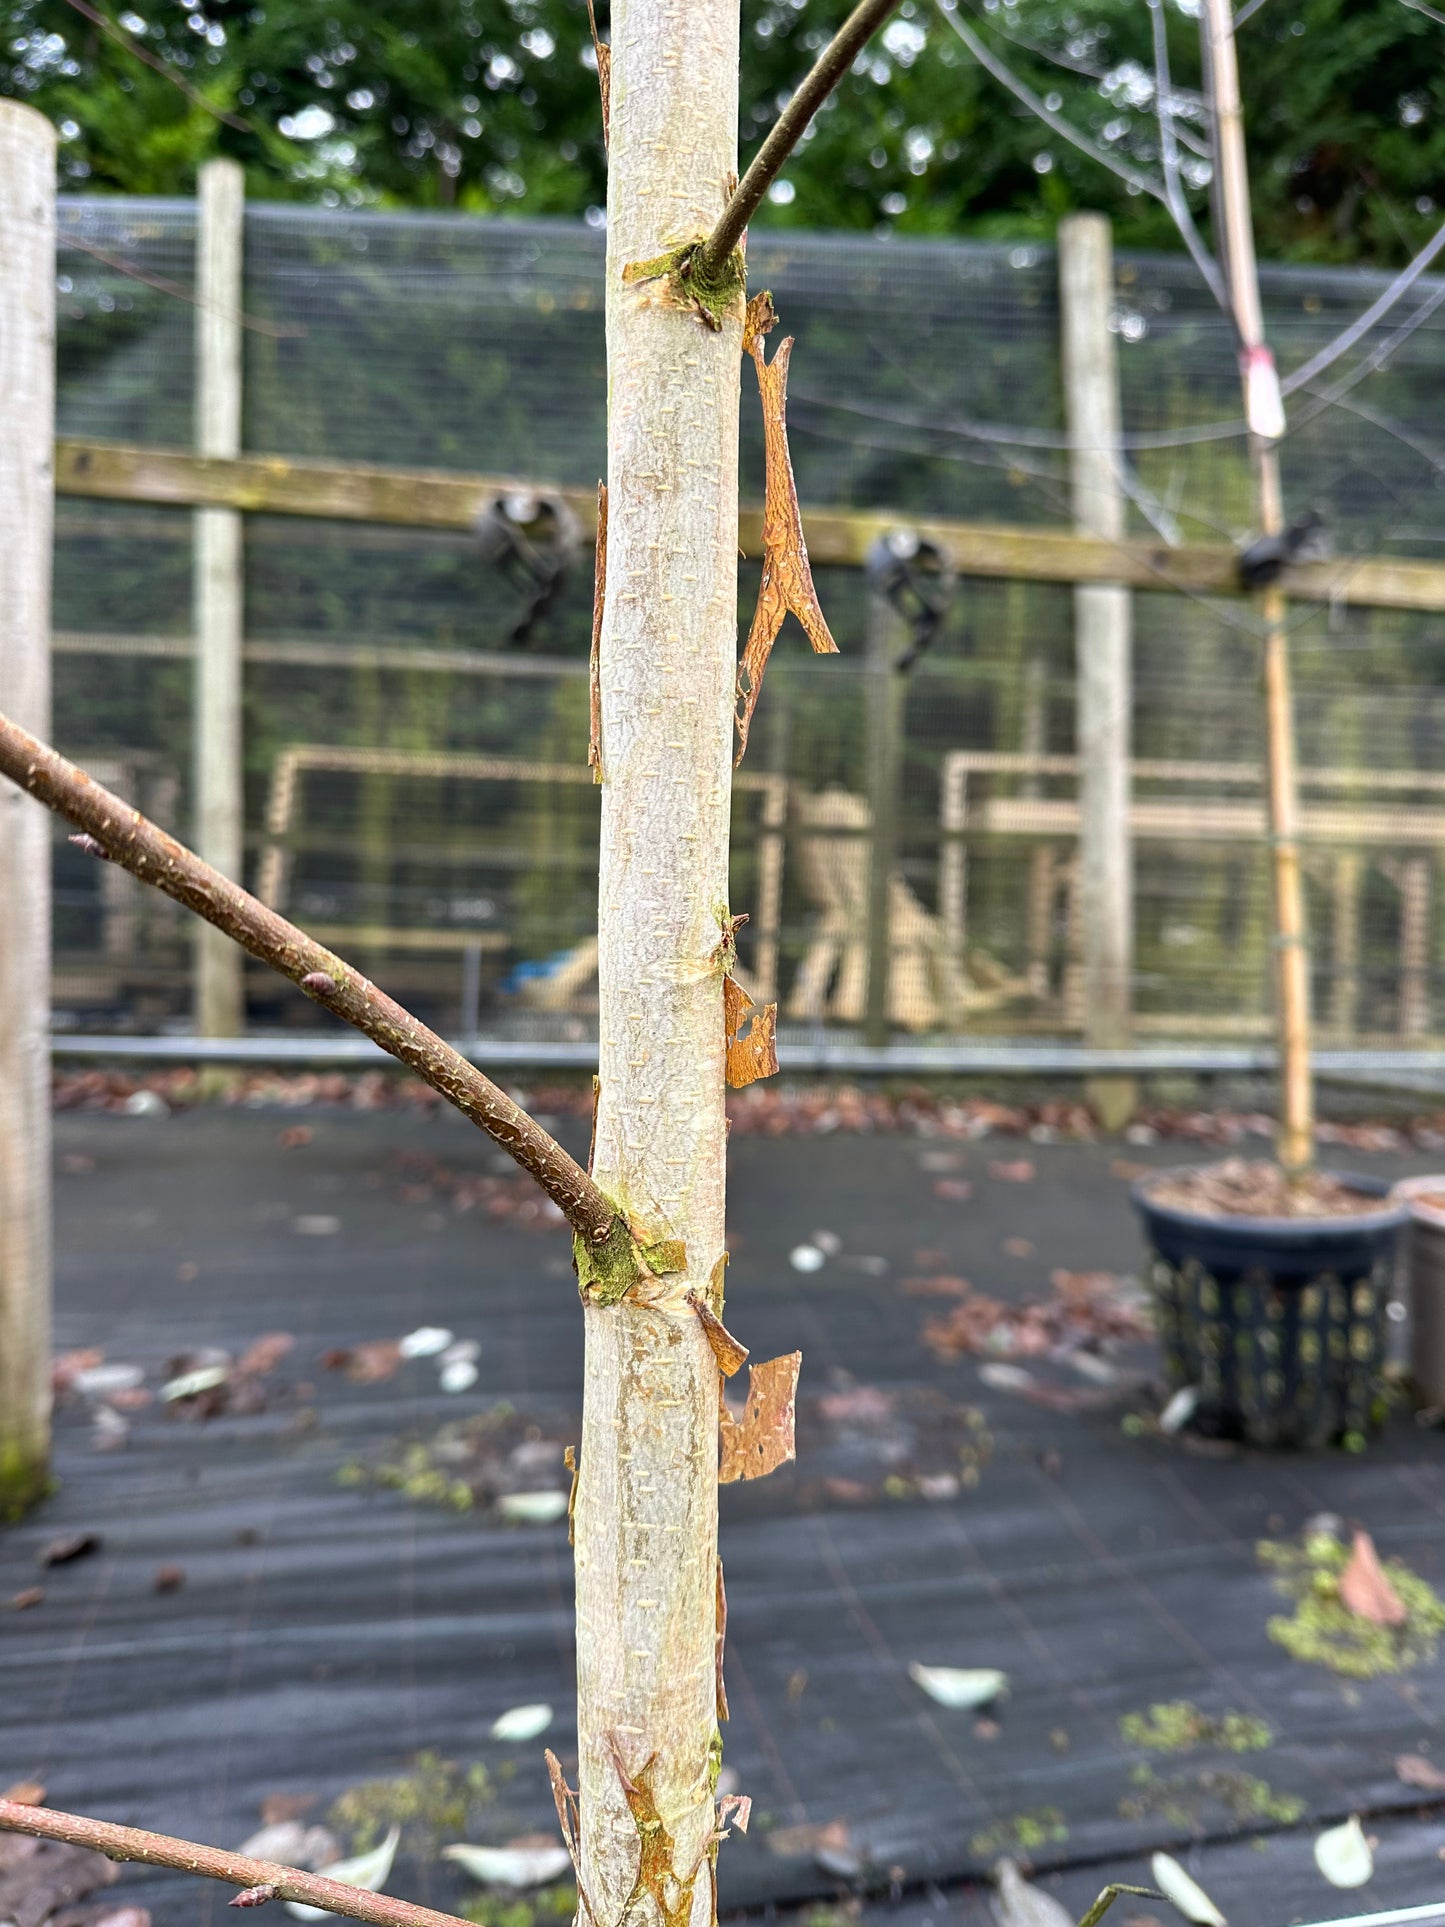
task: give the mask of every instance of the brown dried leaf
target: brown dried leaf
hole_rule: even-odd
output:
[[[587,0],[590,29],[596,59],[599,84],[604,145],[610,145],[610,97],[611,47],[600,39],[592,0]]]
[[[70,1563],[98,1551],[103,1543],[99,1534],[84,1532],[57,1537],[48,1542],[37,1555],[37,1564],[46,1568]]]
[[[20,1781],[9,1786],[0,1794],[0,1798],[18,1805],[37,1807],[44,1805],[47,1789],[43,1783],[36,1781]]]
[[[749,301],[745,319],[744,348],[754,359],[762,404],[765,448],[765,479],[763,525],[764,558],[758,601],[739,671],[736,696],[736,715],[740,744],[735,762],[742,760],[767,661],[787,610],[791,609],[805,629],[815,653],[838,653],[818,600],[804,538],[786,429],[786,387],[793,337],[784,338],[771,363],[767,363],[764,338],[777,321],[766,290]]]
[[[599,481],[597,496],[597,526],[594,573],[594,603],[589,672],[590,706],[590,733],[588,765],[594,772],[594,784],[603,782],[600,742],[601,728],[600,645],[605,599],[607,556],[608,492],[606,483]],[[606,85],[604,81],[604,102],[606,95]],[[599,73],[602,72],[599,55]]]
[[[1429,1792],[1445,1793],[1445,1771],[1423,1756],[1407,1754],[1396,1758],[1395,1767],[1397,1778],[1403,1783]]]
[[[28,1610],[42,1603],[45,1595],[42,1586],[32,1586],[21,1590],[12,1596],[9,1602],[11,1609],[18,1611]]]
[[[730,1333],[701,1295],[694,1291],[689,1291],[686,1298],[695,1312],[712,1349],[720,1371],[724,1377],[732,1377],[749,1356],[748,1349]]]
[[[719,1724],[729,1721],[730,1715],[724,1680],[724,1659],[727,1618],[727,1605],[722,1562],[719,1556],[716,1565],[715,1642],[715,1675],[716,1716]],[[746,1832],[746,1819],[741,1829]]]
[[[301,1819],[316,1806],[319,1795],[314,1794],[277,1792],[264,1797],[260,1804],[260,1816],[264,1825],[269,1826]]]
[[[295,1339],[290,1333],[273,1332],[262,1335],[244,1352],[234,1367],[234,1375],[262,1377],[270,1374],[295,1346]]]
[[[1380,1564],[1370,1535],[1361,1528],[1354,1532],[1352,1553],[1339,1579],[1339,1599],[1348,1611],[1378,1626],[1401,1626],[1407,1621],[1407,1610]]]
[[[323,1354],[320,1362],[324,1369],[343,1369],[352,1382],[360,1384],[376,1383],[392,1377],[403,1361],[399,1340],[378,1340],[365,1342],[354,1347],[334,1349]]]
[[[720,1411],[721,1456],[718,1482],[727,1483],[766,1476],[779,1465],[795,1458],[794,1426],[796,1393],[802,1353],[794,1352],[749,1367],[749,1392],[741,1420],[735,1419],[724,1404]]]
[[[48,1842],[0,1874],[0,1919],[20,1927],[40,1927],[48,1916],[115,1881],[119,1870],[101,1854],[74,1846]]]
[[[777,1007],[775,1003],[759,1009],[734,978],[725,975],[723,984],[726,1066],[726,1082],[731,1088],[739,1089],[777,1073],[776,1036]],[[752,1019],[745,1037],[738,1033],[751,1012]]]

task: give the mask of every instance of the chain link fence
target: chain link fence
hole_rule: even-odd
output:
[[[584,1043],[593,1033],[597,802],[586,768],[592,558],[584,549],[520,640],[534,588],[474,535],[252,515],[244,524],[246,882],[450,1032]],[[1338,601],[1292,607],[1315,993],[1326,1043],[1438,1046],[1445,1031],[1440,875],[1445,825],[1445,613],[1362,609],[1346,599],[1358,554],[1440,557],[1445,281],[1421,280],[1357,350],[1292,399],[1283,466],[1291,510],[1318,510],[1333,542]],[[590,488],[604,468],[603,235],[582,226],[254,207],[245,216],[244,447],[294,456],[467,471]],[[889,926],[891,1028],[920,1038],[1072,1038],[1082,1031],[1072,593],[1048,582],[965,579],[907,683]],[[788,419],[803,504],[1055,528],[1069,526],[1055,259],[1043,248],[755,234],[749,268],[797,339]],[[1255,627],[1247,603],[1160,589],[1134,594],[1135,1019],[1141,1040],[1253,1039],[1268,1030],[1270,948]],[[860,570],[816,570],[842,659],[814,662],[786,632],[769,674],[735,804],[733,905],[751,911],[741,950],[753,982],[799,1030],[856,1030],[866,1004],[868,632],[879,618]],[[62,498],[55,550],[55,725],[61,748],[180,835],[191,833],[193,519],[187,511]],[[190,203],[71,199],[61,202],[59,433],[184,448],[193,444],[195,213]],[[1231,339],[1185,261],[1125,255],[1115,268],[1130,529],[1160,544],[1247,535],[1251,492]],[[191,1019],[191,936],[179,911],[56,841],[55,1022],[69,1032],[187,1032]],[[1293,267],[1263,274],[1271,334],[1286,374],[1355,318],[1383,278]],[[260,970],[247,976],[247,1024],[260,1033],[313,1029],[325,1016]],[[761,497],[761,437],[751,375],[744,369],[743,494]],[[745,629],[757,585],[756,562],[741,566],[739,623]]]

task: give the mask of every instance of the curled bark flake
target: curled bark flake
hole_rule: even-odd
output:
[[[776,1074],[779,1068],[776,1052],[777,1003],[758,1008],[733,977],[723,979],[726,1062],[726,1083],[733,1088],[742,1088],[760,1079]],[[752,1020],[745,1037],[738,1033],[751,1012]]]
[[[600,1102],[601,1082],[600,1077],[594,1073],[592,1080],[592,1105],[588,1155],[586,1169],[589,1178],[594,1174],[598,1115]]]
[[[709,1301],[714,1314],[720,1317],[722,1312],[724,1300],[725,1277],[729,1259],[728,1251],[722,1251],[712,1270],[709,1281]]]
[[[544,1756],[563,1842],[572,1864],[577,1885],[579,1901],[593,1927],[598,1927],[597,1917],[582,1880],[578,1815],[578,1794],[568,1787],[560,1761],[550,1749],[545,1749]]]
[[[1352,1552],[1339,1580],[1339,1599],[1349,1612],[1378,1626],[1401,1626],[1408,1620],[1408,1611],[1379,1561],[1370,1534],[1361,1528],[1354,1532]]]
[[[579,1472],[575,1446],[569,1444],[564,1450],[564,1466],[571,1472],[571,1482],[569,1492],[567,1509],[568,1537],[569,1546],[575,1546],[575,1512],[577,1497]]]
[[[723,1797],[718,1806],[718,1823],[720,1829],[727,1827],[729,1821],[740,1832],[747,1834],[750,1821],[752,1801],[751,1796],[732,1794]]]
[[[765,290],[748,302],[743,344],[755,363],[762,405],[765,447],[765,481],[763,523],[764,557],[758,601],[738,674],[735,712],[740,741],[735,764],[742,760],[766,665],[786,613],[791,609],[804,628],[815,653],[839,653],[817,598],[804,538],[787,437],[785,393],[793,338],[784,338],[771,363],[766,360],[765,337],[777,323],[770,296]]]
[[[716,1690],[716,1715],[719,1725],[728,1721],[730,1714],[724,1679],[724,1659],[727,1621],[727,1603],[722,1562],[719,1555],[716,1564],[716,1605],[715,1658]],[[746,1831],[746,1819],[741,1830]]]
[[[639,1859],[636,1879],[619,1918],[618,1927],[625,1927],[642,1898],[650,1898],[665,1927],[686,1927],[691,1915],[693,1894],[699,1866],[684,1879],[675,1871],[675,1844],[658,1811],[651,1785],[652,1757],[633,1777],[629,1775],[615,1736],[611,1740],[613,1760],[639,1840]]]
[[[601,105],[602,126],[605,146],[610,146],[610,113],[611,47],[601,40],[598,31],[593,0],[587,0],[590,30],[596,59]]]
[[[741,1420],[735,1419],[724,1405],[720,1410],[720,1455],[719,1484],[763,1477],[795,1456],[794,1423],[796,1393],[802,1354],[796,1351],[749,1367],[749,1393]]]
[[[599,481],[597,501],[597,528],[594,575],[594,601],[589,674],[590,708],[590,733],[588,765],[594,772],[594,783],[599,784],[604,780],[601,757],[601,714],[600,647],[606,584],[608,493],[606,484]]]
[[[725,1378],[733,1376],[749,1356],[748,1348],[741,1344],[726,1328],[702,1295],[695,1291],[688,1291],[686,1300],[695,1312],[711,1347],[720,1371]]]

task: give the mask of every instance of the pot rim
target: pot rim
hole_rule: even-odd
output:
[[[1365,1174],[1342,1172],[1329,1174],[1366,1194],[1379,1193],[1381,1209],[1356,1215],[1282,1218],[1243,1214],[1199,1213],[1178,1206],[1156,1203],[1149,1195],[1150,1187],[1165,1177],[1179,1177],[1210,1169],[1209,1164],[1198,1163],[1157,1169],[1131,1184],[1130,1197],[1141,1216],[1150,1216],[1185,1231],[1230,1233],[1284,1246],[1333,1234],[1343,1239],[1373,1235],[1403,1226],[1417,1210],[1400,1189]],[[1445,1209],[1429,1219],[1445,1228]],[[1445,1191],[1445,1176],[1437,1181]]]
[[[1425,1202],[1422,1193],[1437,1193],[1445,1199],[1445,1174],[1425,1174],[1403,1179],[1395,1185],[1392,1195],[1406,1205],[1412,1219],[1445,1230],[1445,1205],[1433,1205]]]

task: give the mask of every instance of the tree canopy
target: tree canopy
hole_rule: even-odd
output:
[[[58,125],[65,182],[74,190],[189,195],[199,163],[220,152],[244,162],[252,196],[316,202],[601,217],[605,177],[592,42],[582,0],[151,0],[3,0],[0,92],[31,101]],[[1053,129],[982,66],[965,42],[971,34],[1053,113],[1117,162],[1154,174],[1159,164],[1148,0],[954,0],[941,11],[923,0],[909,0],[859,60],[774,188],[763,219],[776,226],[1026,238],[1051,235],[1060,214],[1086,205],[1111,212],[1122,246],[1177,246],[1165,209]],[[1260,252],[1271,257],[1389,264],[1409,257],[1441,218],[1434,201],[1445,169],[1445,24],[1416,0],[1255,0],[1239,29]],[[843,0],[760,0],[745,7],[741,133],[748,154],[841,17]],[[1207,212],[1209,171],[1202,140],[1196,0],[1164,0],[1184,181],[1198,213]]]

